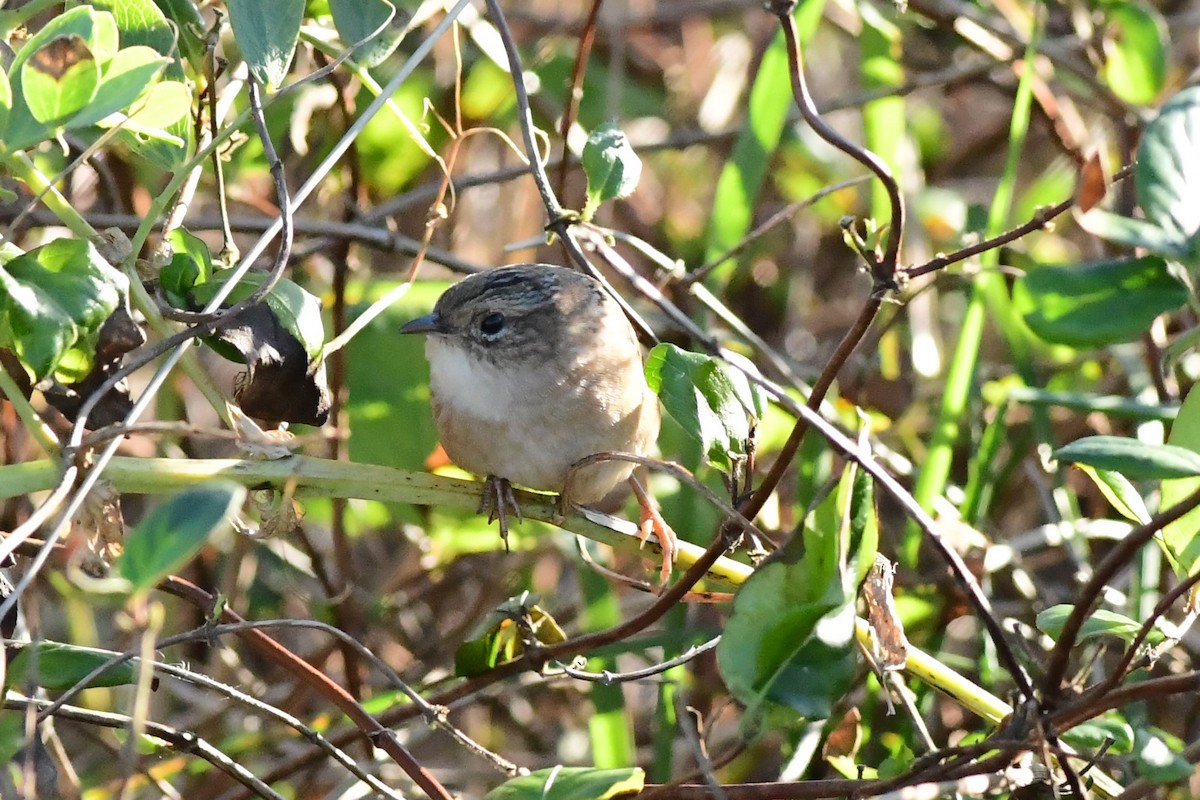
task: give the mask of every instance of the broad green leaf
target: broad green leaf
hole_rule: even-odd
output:
[[[587,197],[582,216],[586,220],[591,218],[601,203],[611,199],[619,199],[629,196],[636,187],[641,174],[642,164],[623,131],[614,123],[609,123],[594,130],[589,136],[583,150],[581,161],[587,180]]]
[[[241,505],[246,493],[245,487],[227,480],[217,479],[180,491],[156,507],[126,537],[119,567],[121,576],[130,582],[132,593],[144,592],[188,562],[215,532],[229,525],[229,518]]]
[[[15,75],[30,57],[53,39],[74,36],[80,37],[94,57],[99,57],[97,45],[97,18],[106,12],[98,12],[89,5],[81,5],[70,9],[52,19],[20,47],[8,69],[10,75]]]
[[[1150,520],[1150,515],[1143,499],[1131,482],[1121,473],[1097,468],[1085,463],[1076,464],[1097,486],[1105,497],[1121,515],[1138,524],[1144,524]]]
[[[1162,545],[1176,566],[1180,578],[1194,574],[1200,564],[1200,509],[1194,509],[1162,529]],[[1193,386],[1184,400],[1168,436],[1168,444],[1200,454],[1200,390]],[[1200,488],[1200,477],[1162,480],[1160,508],[1165,510],[1179,503]]]
[[[178,43],[179,49],[197,72],[201,70],[204,51],[205,22],[193,0],[155,0],[155,4],[173,25],[179,36]]]
[[[1129,217],[1114,213],[1103,208],[1097,207],[1076,216],[1079,225],[1086,231],[1116,244],[1143,248],[1154,254],[1186,260],[1189,255],[1189,243],[1165,231],[1156,224],[1139,218]]]
[[[1163,88],[1167,72],[1169,39],[1165,23],[1159,13],[1147,4],[1115,0],[1110,0],[1102,5],[1105,21],[1103,40],[1105,60],[1102,76],[1117,96],[1130,103],[1144,105],[1153,102]]]
[[[52,691],[64,691],[74,686],[96,668],[110,661],[113,656],[111,652],[56,642],[44,641],[33,645],[22,645],[10,646],[15,653],[8,665],[3,688],[22,687],[31,677],[34,685]],[[127,662],[109,669],[89,683],[88,687],[110,687],[130,684],[136,681],[136,669],[131,663]],[[31,669],[36,671],[30,676]]]
[[[69,118],[81,111],[97,95],[101,76],[100,66],[82,37],[73,34],[54,38],[29,56],[21,71],[22,94],[35,121],[54,126],[65,124]]]
[[[745,376],[711,357],[683,350],[671,344],[660,344],[651,351],[646,363],[646,376],[651,389],[657,393],[667,411],[687,433],[701,443],[709,460],[724,469],[729,469],[746,455],[746,441],[750,435],[754,404],[746,401],[751,395]]]
[[[324,330],[319,299],[289,279],[282,277],[263,299],[281,326],[299,341],[309,356],[314,357],[319,353],[324,342]],[[217,272],[212,279],[192,289],[192,301],[201,306],[205,306],[224,284],[232,271]],[[266,275],[252,272],[244,276],[230,294],[226,304],[232,304],[253,294],[261,286]]]
[[[179,137],[179,123],[189,123],[192,97],[186,85],[178,81],[160,81],[152,86],[145,96],[136,101],[129,109],[129,116],[123,121],[123,129],[135,133],[150,135],[162,140],[169,139],[178,143],[182,150],[190,140],[190,136]]]
[[[1112,636],[1122,639],[1126,644],[1130,643],[1141,629],[1142,624],[1123,615],[1103,609],[1098,609],[1084,622],[1077,637],[1077,643],[1105,636]],[[1038,629],[1057,640],[1061,633],[1066,620],[1075,607],[1070,604],[1059,604],[1046,609],[1037,615],[1036,622]],[[1152,644],[1162,641],[1166,637],[1161,630],[1153,628],[1148,635],[1147,641]]]
[[[718,179],[705,245],[704,261],[708,262],[727,252],[749,232],[757,199],[782,136],[787,116],[793,107],[786,47],[782,32],[777,32],[762,58],[749,95],[745,124]],[[825,5],[824,0],[803,0],[794,13],[802,41],[807,41],[815,31]]]
[[[127,108],[142,95],[168,64],[168,60],[152,48],[143,45],[121,49],[106,65],[99,88],[91,102],[67,123],[68,129],[94,125],[110,115]]]
[[[161,9],[151,0],[89,0],[93,7],[107,11],[111,14],[119,31],[120,43],[123,47],[143,46],[150,47],[163,56],[172,56],[175,50],[176,38],[174,29]]]
[[[1029,328],[1046,341],[1078,347],[1090,347],[1135,340],[1144,334],[1153,320],[1160,314],[1180,308],[1188,301],[1188,289],[1171,274],[1165,261],[1160,256],[1145,256],[1077,266],[1044,266],[1030,271],[1016,281],[1013,291],[1013,301]]]
[[[816,720],[827,718],[834,704],[851,688],[855,666],[853,595],[843,592],[837,575],[830,582],[820,555],[813,558],[807,550],[802,560],[792,563],[775,562],[762,567],[750,577],[735,598],[733,611],[717,648],[718,669],[732,696],[747,707],[749,713],[779,724],[801,719]]]
[[[1134,745],[1134,729],[1118,712],[1109,711],[1098,717],[1094,718],[1061,733],[1063,739],[1076,747],[1089,750],[1095,750],[1103,746],[1108,746],[1106,751],[1117,756],[1131,753]]]
[[[555,767],[550,769],[539,770],[527,775],[508,780],[485,795],[484,800],[609,800],[625,795],[636,794],[644,788],[645,774],[640,768],[618,769],[599,769],[576,767]]]
[[[228,0],[227,7],[231,27],[238,45],[255,78],[269,88],[278,88],[283,82],[295,50],[304,10],[304,0],[273,0],[267,3],[260,0]]]
[[[1176,241],[1188,247],[1194,255],[1197,249],[1196,240],[1200,227],[1200,86],[1191,86],[1181,91],[1163,106],[1158,116],[1146,128],[1139,143],[1135,168],[1135,186],[1138,202],[1146,217]]]
[[[13,105],[12,89],[7,74],[1,66],[0,69],[0,140],[2,140],[6,130],[10,113]]]
[[[1079,439],[1053,452],[1053,458],[1064,463],[1084,463],[1099,469],[1114,471],[1134,480],[1190,477],[1200,475],[1200,454],[1184,448],[1170,445],[1155,445],[1128,438],[1109,436],[1092,436]]]
[[[368,67],[373,67],[381,63],[396,49],[404,35],[406,14],[400,13],[393,0],[329,0],[329,8],[343,46],[347,48],[362,43],[353,54],[355,60]]]
[[[7,262],[0,270],[0,345],[12,348],[37,381],[54,372],[69,350],[77,350],[84,363],[78,368],[88,372],[100,328],[122,300],[128,289],[128,281],[124,274],[110,266],[87,241],[60,239]]]
[[[1136,733],[1135,758],[1137,773],[1151,783],[1167,784],[1185,780],[1193,774],[1194,769],[1191,763],[1178,752],[1179,748],[1173,748],[1167,744],[1163,737],[1150,731],[1138,730]]]
[[[160,271],[159,282],[164,294],[176,308],[186,309],[188,305],[188,295],[195,286],[208,282],[214,273],[214,268],[210,252],[206,243],[198,237],[183,228],[175,228],[167,236],[173,251],[172,260]]]

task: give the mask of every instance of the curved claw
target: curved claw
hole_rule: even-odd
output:
[[[507,511],[511,508],[519,521],[523,521],[521,509],[509,480],[493,475],[488,475],[484,482],[478,513],[487,513],[489,523],[498,520],[500,533],[506,552],[510,551],[508,535]]]

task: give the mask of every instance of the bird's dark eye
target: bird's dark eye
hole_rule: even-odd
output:
[[[479,324],[479,329],[484,335],[493,336],[499,333],[503,328],[505,324],[505,319],[502,313],[497,312],[493,312],[482,318]]]

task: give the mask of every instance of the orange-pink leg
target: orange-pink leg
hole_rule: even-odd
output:
[[[677,536],[661,515],[654,502],[640,482],[631,475],[628,481],[639,503],[641,514],[639,538],[644,546],[650,535],[654,535],[662,551],[662,561],[659,579],[665,584],[671,575],[673,563],[678,551]]]

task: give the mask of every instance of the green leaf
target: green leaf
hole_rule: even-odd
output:
[[[106,65],[100,86],[91,102],[65,124],[69,128],[86,127],[97,123],[114,113],[126,109],[143,94],[168,64],[168,60],[152,48],[143,45],[121,49]]]
[[[623,131],[613,122],[596,129],[590,134],[583,150],[581,162],[587,179],[587,199],[582,215],[585,220],[590,219],[601,203],[611,199],[619,199],[629,196],[636,187],[641,174],[642,164]]]
[[[227,480],[218,479],[183,490],[158,506],[127,535],[119,565],[121,576],[130,582],[134,593],[150,589],[162,579],[187,563],[208,540],[211,535],[229,525],[229,518],[241,506],[246,494],[245,487]]]
[[[0,269],[0,344],[14,350],[37,381],[53,373],[69,350],[78,350],[83,361],[84,375],[89,370],[100,328],[121,302],[128,289],[128,281],[124,274],[110,266],[88,241],[60,239],[9,261]]]
[[[0,69],[0,140],[4,136],[13,104],[12,90],[7,74],[1,66]]]
[[[853,639],[855,595],[860,565],[854,562],[866,555],[867,569],[873,561],[876,535],[871,518],[874,514],[867,484],[859,480],[859,471],[852,466],[843,470],[838,491],[826,498],[807,519],[802,537],[794,537],[783,549],[780,560],[756,570],[739,592],[717,652],[719,670],[732,695],[754,715],[762,715],[772,722],[787,723],[799,718],[823,720],[852,684],[855,663]]]
[[[1135,186],[1138,202],[1147,219],[1158,226],[1170,237],[1195,253],[1197,249],[1196,239],[1200,230],[1200,86],[1192,86],[1181,91],[1165,104],[1156,118],[1146,127],[1138,147],[1135,169]]]
[[[43,641],[36,644],[10,646],[9,650],[15,653],[8,665],[8,670],[4,680],[4,688],[21,687],[31,678],[33,685],[52,691],[64,691],[74,686],[96,668],[112,660],[112,652],[55,642]],[[126,662],[109,669],[86,685],[90,687],[111,687],[134,683],[137,677],[135,665]]]
[[[107,11],[111,14],[119,31],[120,43],[123,47],[143,46],[150,47],[163,56],[170,56],[175,52],[176,42],[175,30],[161,9],[151,0],[89,0],[93,7]]]
[[[483,800],[609,800],[623,795],[636,794],[644,789],[645,773],[639,768],[617,769],[598,769],[575,767],[555,767],[550,769],[539,770],[527,775],[511,779],[488,793]]]
[[[179,35],[178,45],[180,50],[196,72],[201,72],[204,49],[205,22],[193,0],[155,0],[155,4],[174,26]],[[152,42],[141,42],[148,44]]]
[[[1160,14],[1150,6],[1140,3],[1109,0],[1102,5],[1105,19],[1103,38],[1105,60],[1102,76],[1118,97],[1130,103],[1143,104],[1152,103],[1164,87],[1167,72],[1169,39],[1165,23]]]
[[[1126,217],[1101,208],[1097,207],[1077,216],[1077,220],[1082,228],[1086,231],[1116,244],[1143,248],[1155,254],[1185,260],[1189,257],[1189,243],[1169,234],[1157,225],[1140,218]]]
[[[324,342],[324,330],[319,299],[289,279],[282,277],[263,299],[282,327],[299,341],[310,357],[317,357]],[[212,279],[194,288],[191,295],[194,303],[200,306],[207,304],[232,274],[232,270],[216,272]],[[230,293],[225,305],[235,303],[251,295],[260,287],[267,276],[262,273],[251,272],[244,276]]]
[[[1061,733],[1064,740],[1078,748],[1089,750],[1095,750],[1109,743],[1108,752],[1116,756],[1132,752],[1134,744],[1134,729],[1117,711],[1109,711],[1101,715]]]
[[[744,375],[712,357],[683,350],[671,344],[661,344],[653,348],[647,359],[645,370],[648,384],[659,396],[668,412],[688,434],[701,443],[709,460],[723,469],[730,469],[745,457],[756,400]]]
[[[1194,509],[1162,529],[1162,544],[1169,557],[1174,563],[1179,577],[1183,578],[1195,573],[1200,564],[1200,509]],[[1167,440],[1168,444],[1200,454],[1200,390],[1194,385],[1182,403]],[[1200,477],[1162,480],[1160,508],[1167,509],[1179,503],[1200,488]]]
[[[175,228],[168,235],[168,241],[173,250],[172,260],[160,271],[159,282],[166,298],[177,308],[184,309],[188,307],[188,295],[195,286],[208,282],[215,272],[210,252],[206,243],[201,239],[183,228]]]
[[[746,706],[749,714],[765,716],[770,722],[787,723],[799,718],[814,720],[828,718],[833,706],[851,687],[855,668],[853,596],[842,591],[837,575],[829,582],[820,555],[812,559],[807,551],[801,561],[791,564],[777,562],[766,565],[754,573],[737,594],[731,616],[717,648],[719,672],[733,697]]]
[[[1105,636],[1113,636],[1121,639],[1128,645],[1141,629],[1142,624],[1123,615],[1103,609],[1097,609],[1084,623],[1077,638],[1077,643]],[[1072,604],[1059,604],[1046,609],[1039,613],[1036,618],[1037,627],[1046,634],[1057,640],[1061,633],[1066,620],[1075,608]],[[1157,628],[1153,628],[1148,635],[1147,641],[1152,644],[1163,641],[1166,636]]]
[[[1015,282],[1013,293],[1014,304],[1032,330],[1046,341],[1078,347],[1090,347],[1135,340],[1144,334],[1153,320],[1160,314],[1180,308],[1188,301],[1188,289],[1171,274],[1165,261],[1160,256],[1144,256],[1077,266],[1045,266],[1029,271]]]
[[[1144,524],[1150,520],[1150,515],[1143,499],[1131,482],[1124,476],[1117,472],[1096,468],[1088,464],[1079,463],[1075,465],[1093,480],[1101,492],[1114,508],[1126,518],[1138,524]]]
[[[1167,784],[1185,780],[1193,774],[1193,767],[1189,761],[1180,755],[1177,748],[1170,747],[1163,737],[1147,731],[1138,730],[1136,736],[1136,754],[1135,761],[1138,774],[1150,782],[1160,784]]]
[[[354,53],[355,60],[368,67],[373,67],[384,61],[398,46],[405,32],[404,15],[399,13],[395,4],[389,0],[329,0],[329,8],[343,46],[348,48],[363,41]]]
[[[31,54],[21,70],[22,92],[31,113],[36,121],[53,126],[61,125],[85,107],[97,94],[101,76],[100,66],[82,37],[72,34],[55,38]]]
[[[278,88],[283,82],[295,50],[304,10],[304,0],[274,0],[270,3],[259,0],[228,0],[227,7],[231,27],[238,45],[255,78],[267,87]]]
[[[1118,472],[1130,479],[1156,479],[1190,477],[1200,475],[1200,454],[1184,448],[1170,445],[1154,445],[1127,438],[1110,436],[1091,436],[1080,439],[1054,451],[1053,458],[1066,463],[1085,463],[1097,468]]]
[[[134,134],[142,134],[160,141],[168,141],[177,146],[185,154],[192,138],[189,127],[192,96],[187,86],[179,81],[160,81],[151,86],[145,95],[137,100],[128,110],[128,117],[122,122],[122,130]]]

